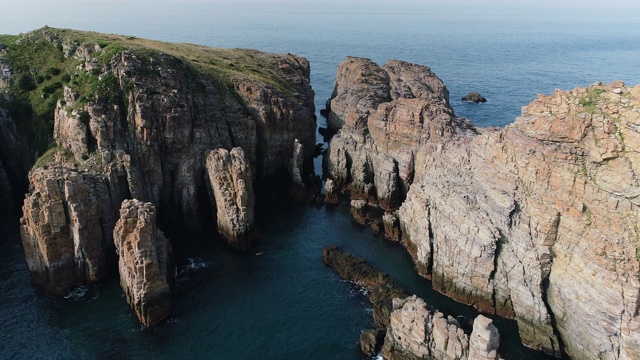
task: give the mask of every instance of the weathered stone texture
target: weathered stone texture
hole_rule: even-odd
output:
[[[77,285],[99,281],[104,277],[106,271],[105,250],[111,248],[104,242],[100,219],[99,197],[88,184],[89,179],[78,172],[61,167],[50,170],[36,169],[30,175],[31,191],[25,200],[23,207],[23,216],[21,220],[21,233],[27,261],[33,282],[57,294],[63,294],[71,288]]]
[[[523,115],[505,129],[473,128],[467,121],[457,119],[440,93],[427,100],[411,97],[380,101],[364,111],[361,99],[380,91],[384,77],[366,70],[374,65],[364,60],[349,59],[338,70],[338,86],[349,87],[349,78],[354,83],[353,90],[363,92],[339,100],[343,103],[333,111],[344,115],[344,124],[330,145],[328,166],[331,178],[338,184],[354,192],[376,197],[383,209],[395,204],[395,193],[401,201],[403,192],[394,189],[408,189],[398,212],[402,240],[415,261],[419,273],[433,280],[433,288],[461,302],[472,305],[481,311],[517,319],[522,340],[527,346],[557,355],[564,350],[573,358],[636,358],[640,356],[640,321],[637,316],[640,288],[640,266],[637,255],[639,233],[637,228],[640,160],[640,86],[627,87],[620,81],[541,96],[523,109]],[[364,73],[378,78],[368,90],[361,78]],[[386,159],[392,159],[394,167],[382,165]],[[333,95],[348,93],[339,89]]]
[[[120,218],[116,224],[113,236],[119,259],[118,264],[121,285],[125,294],[127,301],[136,314],[141,323],[146,326],[153,326],[167,319],[172,312],[171,287],[175,270],[172,258],[172,249],[170,243],[156,225],[156,213],[155,206],[150,203],[144,203],[134,199],[123,201],[120,211]]]
[[[188,48],[199,56],[209,56],[229,72],[221,75],[192,59],[183,59],[152,49],[126,49],[105,60],[106,51],[98,45],[62,40],[56,29],[45,28],[25,35],[23,41],[47,41],[62,48],[65,57],[80,60],[77,72],[100,85],[90,93],[78,93],[83,88],[64,87],[64,101],[58,101],[54,122],[54,140],[57,145],[31,174],[32,190],[26,198],[23,220],[23,235],[27,258],[37,283],[59,292],[71,285],[91,280],[106,269],[98,264],[98,270],[84,271],[85,276],[72,269],[81,257],[90,268],[97,262],[74,250],[73,240],[84,249],[113,246],[113,230],[122,200],[132,198],[153,203],[157,208],[158,222],[178,223],[191,230],[200,229],[203,216],[209,216],[206,158],[211,150],[240,148],[244,151],[246,174],[242,175],[243,189],[234,184],[235,195],[252,201],[237,203],[240,228],[228,222],[220,232],[230,236],[239,248],[246,248],[250,242],[245,230],[253,226],[253,192],[249,191],[254,181],[285,174],[290,170],[294,143],[311,150],[314,145],[314,94],[309,82],[309,64],[305,59],[289,54],[279,55],[250,50],[205,49],[195,46]],[[312,165],[312,151],[298,153],[295,164],[302,181],[308,178]],[[63,186],[71,172],[80,180],[76,192],[87,196],[63,197]],[[243,66],[260,68],[260,76],[249,70],[238,71]],[[46,183],[58,183],[47,188],[37,183],[50,176]],[[73,206],[85,211],[74,218]],[[235,57],[234,64],[223,60],[229,56]],[[63,217],[68,204],[70,211]],[[90,222],[82,217],[92,216]]]
[[[257,235],[254,222],[255,196],[253,189],[251,171],[242,148],[237,147],[229,151],[222,149],[213,150],[207,155],[206,168],[217,211],[216,215],[218,227],[218,231],[232,247],[241,250],[247,250],[256,239]]]

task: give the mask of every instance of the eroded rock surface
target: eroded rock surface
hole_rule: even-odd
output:
[[[253,190],[251,170],[242,148],[237,147],[229,151],[222,149],[213,150],[208,154],[206,162],[207,173],[217,210],[216,215],[218,227],[218,231],[232,247],[241,250],[247,250],[258,237],[254,227],[255,195]]]
[[[415,295],[404,299],[394,299],[390,322],[381,352],[385,359],[425,359],[448,360],[467,360],[500,359],[498,351],[500,335],[490,319],[480,315],[475,319],[472,334],[466,334],[457,320],[450,316],[446,317],[440,312],[429,308],[425,301]]]
[[[105,250],[113,248],[104,240],[111,241],[111,236],[103,237],[100,216],[100,200],[105,200],[95,193],[91,184],[93,180],[89,175],[84,175],[64,167],[60,167],[51,170],[37,169],[30,173],[31,189],[24,202],[21,223],[21,235],[29,269],[34,283],[61,296],[73,286],[100,281],[106,273],[106,261]]]
[[[115,227],[113,236],[119,259],[118,264],[121,285],[125,294],[127,301],[136,314],[141,323],[146,326],[153,326],[167,319],[172,312],[171,287],[175,270],[172,258],[172,249],[170,243],[156,225],[156,213],[155,206],[150,203],[144,203],[134,199],[123,201],[120,211],[120,217]]]
[[[526,345],[558,356],[564,351],[573,358],[640,358],[640,322],[637,316],[640,290],[637,221],[638,217],[640,125],[640,86],[627,87],[620,81],[541,96],[523,109],[522,116],[504,129],[476,128],[455,116],[441,92],[433,92],[427,101],[411,95],[371,106],[358,100],[380,92],[381,72],[367,71],[372,65],[368,61],[349,58],[338,70],[341,86],[351,78],[359,95],[352,95],[333,111],[345,115],[345,123],[330,145],[329,167],[332,180],[351,191],[377,196],[382,207],[389,207],[404,192],[389,190],[407,188],[406,199],[397,211],[402,239],[421,274],[432,279],[434,288],[458,301],[475,306],[480,311],[517,319],[522,342]],[[364,73],[376,79],[370,89],[361,78]],[[387,167],[381,159],[393,159]],[[416,76],[406,75],[411,83]]]
[[[331,140],[326,161],[329,175],[338,186],[345,187],[358,197],[376,199],[383,209],[397,208],[404,199],[414,176],[415,156],[419,148],[471,131],[471,124],[466,120],[455,116],[449,104],[448,93],[442,82],[426,67],[393,60],[381,67],[367,59],[350,57],[339,66],[334,93],[330,101],[331,110],[329,120],[341,129]]]
[[[40,158],[30,176],[33,189],[27,197],[22,224],[27,260],[40,285],[60,291],[72,284],[93,281],[104,268],[97,264],[97,270],[83,271],[71,269],[93,267],[96,262],[73,247],[100,248],[102,243],[112,244],[113,230],[123,199],[134,198],[155,204],[159,222],[178,223],[188,229],[197,230],[205,217],[210,218],[206,157],[212,150],[242,148],[249,176],[244,178],[245,188],[250,188],[252,182],[288,174],[295,148],[313,149],[315,131],[313,93],[309,83],[309,64],[305,59],[289,54],[277,55],[252,50],[216,49],[184,44],[169,44],[115,35],[89,34],[46,27],[19,37],[20,41],[38,44],[37,49],[50,52],[60,51],[60,69],[74,69],[54,112],[54,140],[56,145]],[[63,186],[72,172],[82,186],[75,206],[87,208],[78,218],[62,215],[67,205],[75,201],[76,195],[63,196]],[[299,152],[295,162],[303,183],[309,177],[312,166],[312,151]],[[227,223],[228,227],[221,230],[237,243],[238,230]],[[247,201],[238,208],[249,219],[254,213]],[[26,63],[23,68],[39,71],[34,64]],[[84,43],[88,37],[100,43]],[[76,266],[77,261],[91,265]],[[108,260],[113,252],[105,251]],[[242,197],[249,193],[236,193]]]

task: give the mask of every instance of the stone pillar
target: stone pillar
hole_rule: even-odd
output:
[[[154,204],[145,203],[134,199],[123,201],[120,211],[120,217],[114,230],[114,240],[119,258],[119,264],[120,281],[128,303],[134,311],[142,324],[146,326],[153,326],[167,319],[172,312],[171,287],[175,270],[172,259],[172,251],[170,243],[156,226],[156,210]]]
[[[254,219],[255,197],[253,189],[251,170],[242,148],[237,147],[229,151],[221,148],[208,152],[206,160],[206,168],[208,177],[215,203],[217,218],[218,232],[225,238],[229,245],[239,250],[247,250],[257,238],[257,232],[254,226]]]

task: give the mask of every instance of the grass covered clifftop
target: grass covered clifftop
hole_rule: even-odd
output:
[[[203,78],[214,85],[218,96],[232,96],[242,104],[244,100],[238,94],[234,84],[247,80],[261,83],[288,98],[300,103],[309,102],[286,74],[281,65],[281,56],[248,49],[222,49],[190,44],[170,43],[127,36],[45,27],[28,33],[17,35],[0,35],[0,44],[4,44],[5,50],[0,52],[0,68],[10,69],[9,75],[5,72],[0,82],[0,90],[11,95],[0,97],[0,107],[7,109],[22,134],[29,140],[31,148],[42,154],[53,142],[54,113],[60,100],[64,106],[64,88],[68,87],[76,94],[78,100],[70,110],[78,110],[81,119],[86,118],[81,108],[88,102],[93,102],[101,98],[119,106],[121,111],[126,111],[127,95],[140,79],[159,77],[163,71],[175,71],[187,74],[194,87],[206,91],[207,86],[201,82]],[[112,63],[122,61],[122,53],[127,53],[141,63],[140,71],[124,81],[122,77],[115,76]],[[293,57],[305,67],[308,79],[308,63],[303,59]],[[155,90],[151,86],[146,93],[153,97]],[[164,58],[161,65],[157,60],[158,56]]]

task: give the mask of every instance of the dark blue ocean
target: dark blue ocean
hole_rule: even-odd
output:
[[[352,222],[346,205],[334,209],[263,204],[259,215],[261,242],[248,254],[230,250],[210,230],[192,234],[175,229],[165,229],[173,245],[180,269],[174,314],[169,322],[153,330],[143,330],[127,306],[116,278],[67,299],[56,299],[39,292],[31,285],[19,237],[19,208],[1,209],[0,230],[0,359],[363,359],[357,343],[361,330],[373,327],[371,309],[366,295],[335,276],[321,261],[322,246],[332,243],[363,257],[405,287],[445,313],[475,317],[475,312],[431,291],[430,283],[414,273],[410,258],[402,247],[388,242]],[[318,113],[332,92],[336,67],[347,55],[368,57],[380,63],[392,58],[428,65],[448,86],[454,111],[482,126],[501,126],[511,123],[538,93],[551,94],[556,88],[569,89],[599,81],[623,80],[628,84],[640,84],[640,13],[637,8],[587,9],[581,7],[550,10],[543,7],[520,7],[442,6],[430,1],[420,5],[371,5],[365,2],[340,3],[234,4],[203,2],[130,2],[66,1],[46,2],[1,0],[0,7],[0,33],[22,33],[45,25],[128,35],[168,41],[196,43],[210,46],[250,48],[279,53],[292,52],[310,60]],[[503,340],[502,354],[509,359],[536,359],[545,357],[519,346],[516,326],[510,321],[498,320]],[[489,101],[481,105],[463,103],[458,99],[469,91],[480,91]],[[324,126],[324,119],[318,114],[318,126]]]

